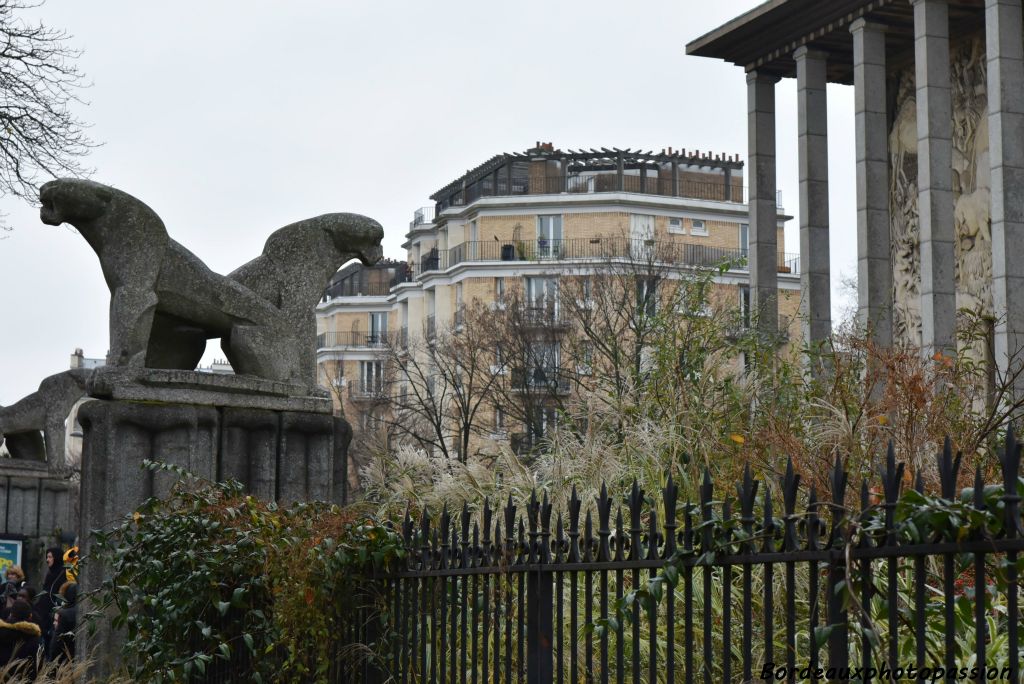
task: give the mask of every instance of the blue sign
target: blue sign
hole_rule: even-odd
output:
[[[7,569],[14,565],[22,566],[22,542],[13,540],[0,540],[0,578],[2,578]]]

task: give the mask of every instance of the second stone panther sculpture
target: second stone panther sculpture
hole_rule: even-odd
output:
[[[195,255],[170,238],[160,217],[142,201],[120,190],[87,180],[59,179],[42,185],[40,217],[45,224],[56,225],[66,222],[76,227],[98,256],[111,295],[109,320],[110,336],[107,362],[110,366],[193,370],[203,355],[207,339],[221,338],[221,346],[236,373],[315,387],[315,308],[330,277],[346,262],[354,258],[369,266],[381,258],[382,227],[374,220],[355,214],[326,214],[294,223],[274,232],[266,242],[263,254],[226,276],[214,273]]]

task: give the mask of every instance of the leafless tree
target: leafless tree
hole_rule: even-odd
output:
[[[79,161],[94,145],[84,132],[86,125],[72,113],[73,106],[82,102],[77,93],[85,86],[83,75],[74,63],[80,52],[65,45],[69,37],[64,31],[28,21],[21,14],[40,5],[26,0],[0,0],[0,91],[2,95],[0,112],[0,191],[34,201],[41,178],[63,175],[79,176],[87,173]]]
[[[512,433],[513,449],[520,452],[532,450],[541,446],[555,424],[566,419],[566,404],[577,378],[564,357],[565,338],[572,334],[571,323],[563,314],[557,294],[540,297],[527,292],[519,285],[509,286],[494,319],[493,326],[495,360],[506,370],[490,388],[491,403],[507,424],[523,425],[523,433]]]
[[[394,437],[408,440],[423,449],[465,461],[473,445],[472,439],[494,431],[488,419],[492,389],[507,370],[501,360],[494,357],[495,312],[486,305],[474,300],[461,307],[451,326],[437,330],[433,338],[390,339],[386,347],[387,409],[382,415]]]

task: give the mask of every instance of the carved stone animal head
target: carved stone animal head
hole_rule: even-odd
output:
[[[384,235],[382,226],[376,221],[365,216],[356,214],[338,213],[326,215],[325,229],[330,237],[333,244],[340,254],[349,254],[353,257],[359,259],[364,265],[371,266],[379,261],[383,256],[383,250],[381,244]]]
[[[77,179],[58,179],[44,184],[40,190],[40,218],[43,223],[50,225],[59,225],[66,222],[76,226],[93,221],[106,213],[114,197],[113,190],[109,187],[92,181]]]

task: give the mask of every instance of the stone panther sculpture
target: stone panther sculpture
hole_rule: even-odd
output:
[[[331,275],[353,257],[370,266],[381,258],[382,228],[376,221],[356,214],[326,214],[294,223],[274,232],[267,241],[262,255],[225,277],[210,270],[199,258],[170,238],[159,216],[139,199],[114,188],[87,180],[61,179],[45,183],[40,190],[40,219],[48,225],[72,224],[96,252],[110,293],[108,366],[194,370],[204,352],[207,339],[220,337],[222,348],[236,373],[315,387],[316,381],[315,356],[315,308]]]
[[[0,442],[5,444],[13,459],[28,461],[48,462],[51,468],[58,467],[64,463],[65,451],[65,422],[77,401],[87,395],[86,384],[94,371],[90,369],[73,369],[44,378],[37,391],[9,406],[0,407]]]

